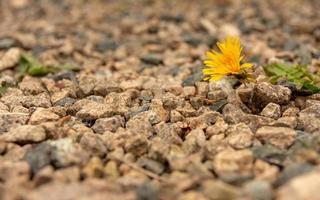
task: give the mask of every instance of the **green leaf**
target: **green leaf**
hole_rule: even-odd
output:
[[[58,72],[62,70],[73,71],[77,71],[81,70],[77,67],[69,64],[58,66],[48,66],[44,65],[41,63],[36,59],[30,55],[28,54],[22,54],[19,64],[18,69],[17,69],[20,75],[22,75],[22,76],[27,74],[33,76],[44,76],[50,73],[54,73]]]
[[[270,83],[275,84],[280,80],[284,80],[292,83],[295,84],[298,90],[302,90],[307,91],[311,93],[316,93],[320,92],[320,82],[319,77],[314,75],[307,71],[306,66],[302,65],[297,65],[281,63],[273,63],[275,64],[271,64],[264,66],[264,70],[265,72],[269,77],[269,79]]]
[[[0,96],[3,96],[7,90],[8,88],[8,86],[0,86]]]
[[[37,66],[33,66],[28,69],[27,73],[32,76],[42,76],[46,75],[50,73],[54,73],[59,71],[59,69],[52,67],[48,67],[41,65]]]
[[[80,71],[80,67],[79,67],[75,65],[68,64],[64,64],[64,65],[57,66],[57,68],[61,70],[74,71]]]

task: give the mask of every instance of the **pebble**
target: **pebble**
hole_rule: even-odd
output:
[[[110,106],[100,103],[94,102],[90,102],[82,107],[76,114],[77,117],[84,120],[94,120],[99,118],[110,117],[114,114],[113,110]]]
[[[211,180],[207,180],[202,183],[203,190],[203,194],[210,199],[214,200],[215,199],[233,200],[238,198],[240,197],[240,193],[239,190],[231,185],[225,183],[220,181]]]
[[[30,166],[33,173],[34,174],[35,174],[44,167],[51,164],[51,154],[54,150],[52,146],[46,142],[44,142],[37,145],[36,145],[28,151],[27,152],[24,158],[28,163]]]
[[[148,149],[148,142],[147,138],[139,134],[137,135],[135,135],[127,139],[127,140],[125,144],[124,148],[126,152],[129,152],[136,156],[140,156],[146,153]]]
[[[39,107],[33,112],[30,118],[29,123],[35,125],[40,124],[46,122],[52,121],[56,121],[61,117],[48,109]]]
[[[158,161],[143,157],[140,157],[137,161],[137,165],[141,167],[146,169],[147,170],[159,175],[163,173],[165,169],[165,167],[162,163],[158,162]]]
[[[26,124],[29,119],[29,114],[24,114],[26,113],[21,114],[7,113],[1,113],[0,116],[0,135],[8,131],[12,128],[17,126]]]
[[[22,125],[15,128],[12,128],[9,132],[5,133],[0,136],[0,140],[2,140],[8,142],[12,142],[20,144],[24,144],[40,142],[46,139],[46,136],[45,129],[40,126],[28,125]]]
[[[278,85],[272,85],[268,83],[264,82],[257,84],[254,88],[253,100],[252,100],[258,108],[262,108],[271,103],[279,104],[280,105],[289,103],[289,102],[291,98],[291,90],[288,88]]]
[[[277,166],[268,163],[268,162],[258,159],[257,159],[254,164],[254,169],[253,169],[256,179],[266,181],[270,183],[274,183],[276,180],[280,170]]]
[[[152,135],[153,135],[154,129],[151,122],[157,123],[161,122],[160,121],[159,117],[158,119],[154,112],[148,111],[144,112],[142,112],[134,116],[128,121],[127,122],[125,127],[133,133],[136,134],[140,134],[148,137]]]
[[[274,184],[277,187],[281,186],[285,184],[289,181],[294,178],[302,175],[306,173],[310,172],[315,168],[311,165],[306,163],[296,163],[286,166],[279,176],[278,175],[277,179]]]
[[[260,180],[254,180],[245,184],[244,189],[244,190],[247,194],[250,200],[272,200],[273,198],[273,193],[271,185],[268,182]]]
[[[156,135],[165,141],[170,144],[180,144],[182,143],[182,139],[180,138],[178,133],[174,127],[173,125],[164,123],[160,123],[156,125],[155,128]]]
[[[215,123],[213,124],[215,125],[211,125],[206,128],[206,133],[205,131],[207,138],[209,138],[214,135],[223,134],[224,134],[227,129],[228,129],[228,124],[222,119],[224,118],[218,117],[217,118],[217,119]]]
[[[270,103],[268,104],[267,104],[261,112],[261,115],[267,117],[275,119],[278,119],[281,115],[281,110],[279,109],[281,109],[279,105],[274,103]]]
[[[185,138],[185,140],[182,145],[182,148],[184,152],[188,154],[195,153],[202,149],[206,140],[206,138],[203,130],[201,129],[194,129],[190,132],[189,132]]]
[[[277,127],[265,126],[258,129],[255,135],[257,139],[258,139],[264,143],[269,143],[274,145],[279,148],[284,149],[288,148],[295,140],[297,133],[293,129],[285,127]]]
[[[92,127],[93,131],[96,133],[102,134],[103,133],[107,131],[116,132],[116,130],[120,127],[124,127],[125,120],[124,119],[124,118],[119,115],[108,118],[101,118],[97,119]]]
[[[91,155],[103,157],[107,152],[107,148],[105,144],[101,138],[98,135],[94,134],[86,133],[81,137],[80,142],[81,147],[88,153],[92,154]]]
[[[103,175],[103,164],[100,158],[96,157],[92,157],[87,164],[86,164],[82,170],[82,173],[84,177],[89,178],[101,178]]]
[[[220,175],[224,175],[232,173],[237,173],[242,176],[250,175],[252,173],[253,165],[253,156],[252,152],[246,149],[244,150],[240,150],[236,151],[230,150],[225,150],[218,153],[215,157],[213,161],[213,166],[216,173],[220,176]]]
[[[298,118],[299,122],[304,130],[305,131],[311,133],[315,132],[320,130],[320,106],[319,104],[315,104],[301,111]]]
[[[25,95],[26,94],[32,94],[34,95],[39,94],[46,91],[42,84],[40,80],[39,79],[27,76],[25,76],[21,82],[19,84],[19,89],[23,91]]]
[[[279,190],[276,196],[277,199],[282,200],[295,200],[316,199],[320,199],[319,186],[320,188],[320,173],[317,171],[313,172],[310,172],[301,176],[299,176],[293,179],[286,184],[279,188]]]
[[[249,127],[245,124],[244,123],[240,123],[235,125],[234,125],[229,128],[226,133],[226,142],[231,146],[236,149],[242,149],[250,147],[252,145],[254,136],[252,132]]]
[[[281,149],[269,144],[264,144],[266,145],[259,146],[255,146],[252,148],[252,152],[255,158],[258,158],[272,164],[281,165],[284,161],[286,157],[285,152]]]

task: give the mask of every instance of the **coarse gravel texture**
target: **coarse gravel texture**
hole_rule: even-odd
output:
[[[320,0],[270,0],[266,1],[246,0],[185,1],[127,0],[0,0],[0,84],[10,86],[0,99],[0,200],[168,200],[320,200],[320,93],[302,97],[295,94],[290,87],[269,84],[261,66],[271,62],[289,62],[306,64],[311,72],[316,73],[320,71]],[[225,80],[209,83],[202,80],[204,53],[227,35],[239,35],[242,41],[246,61],[254,63],[253,73],[257,82],[247,84],[231,83]],[[80,71],[62,71],[39,77],[21,76],[16,70],[21,54],[28,52],[45,65],[54,66],[67,64],[79,67]]]

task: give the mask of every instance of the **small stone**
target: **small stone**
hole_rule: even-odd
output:
[[[100,158],[96,157],[92,157],[83,169],[82,171],[83,175],[87,178],[101,178],[103,175],[103,164]]]
[[[153,99],[151,102],[150,107],[149,109],[155,113],[159,118],[160,120],[165,122],[169,120],[169,112],[165,109],[164,109],[162,101],[159,99]]]
[[[227,94],[222,90],[217,90],[215,91],[210,91],[208,94],[208,99],[212,100],[213,102],[217,102],[224,99],[227,99]]]
[[[33,107],[40,107],[47,108],[51,107],[50,96],[45,92],[35,95],[31,95],[25,96],[23,97],[21,102],[23,106],[28,108]]]
[[[8,49],[12,47],[16,44],[16,41],[15,40],[8,37],[9,38],[5,37],[3,38],[1,38],[0,41],[0,48],[3,49]]]
[[[158,137],[157,137],[152,140],[151,139],[151,144],[149,145],[148,156],[149,158],[160,161],[160,162],[165,163],[166,161],[166,157],[169,152],[169,144],[165,142],[165,141]]]
[[[228,124],[222,119],[224,118],[218,117],[214,125],[208,126],[206,129],[206,134],[207,138],[209,138],[214,135],[223,134],[224,134],[227,129],[228,129]]]
[[[105,80],[103,81],[98,81],[95,86],[93,90],[96,95],[106,96],[108,94],[112,92],[116,92],[117,93],[122,92],[122,90],[119,84],[113,81],[109,81]]]
[[[278,104],[272,103],[270,103],[262,110],[261,115],[267,117],[275,119],[277,119],[281,116],[281,112],[280,107]]]
[[[279,169],[277,166],[273,165],[270,164],[266,162],[259,159],[258,158],[254,164],[254,169],[253,169],[256,179],[263,180],[272,183],[275,181],[279,173]]]
[[[117,164],[116,162],[111,160],[112,161],[108,161],[103,170],[105,175],[108,177],[116,178],[119,177],[120,174],[119,173],[118,169]]]
[[[106,117],[110,117],[113,115],[113,111],[111,107],[107,105],[100,103],[94,102],[90,102],[82,107],[80,111],[77,112],[76,116],[80,118],[80,119],[89,120],[94,120],[100,118]]]
[[[185,98],[189,98],[195,96],[196,92],[196,88],[193,86],[186,86],[184,87],[183,88],[183,94]]]
[[[314,105],[309,107],[301,111],[298,118],[299,122],[304,130],[305,131],[311,133],[315,132],[320,130],[320,105],[316,104]]]
[[[22,106],[17,106],[13,108],[12,109],[12,113],[22,113],[29,114],[29,109],[26,108]]]
[[[196,92],[198,96],[205,97],[207,96],[208,90],[209,89],[208,84],[207,82],[196,82],[195,84],[196,88]]]
[[[150,181],[147,181],[137,187],[136,192],[136,199],[139,200],[159,200],[159,187],[158,189],[157,185]]]
[[[170,113],[170,122],[174,123],[180,121],[181,121],[185,118],[181,115],[181,113],[175,110],[172,110]]]
[[[226,144],[225,139],[224,141],[225,135],[223,134],[217,134],[219,135],[215,135],[211,136],[209,141],[207,141],[204,147],[204,151],[207,158],[214,159],[215,155],[220,152],[229,148],[229,146],[230,145]]]
[[[39,170],[48,165],[50,165],[51,159],[51,152],[53,151],[53,147],[47,143],[45,142],[44,142],[35,146],[26,153],[25,158],[25,159],[29,164],[33,173],[36,174]]]
[[[154,65],[160,65],[163,61],[162,57],[159,56],[154,54],[149,54],[141,57],[141,61],[147,64]]]
[[[180,144],[182,143],[182,139],[180,138],[178,133],[175,129],[173,125],[164,123],[163,122],[158,124],[155,127],[155,132],[156,132],[158,137],[159,137],[165,141],[170,144]]]
[[[188,133],[185,139],[185,140],[182,145],[182,149],[188,154],[191,154],[196,152],[200,150],[204,144],[206,140],[206,138],[203,130],[201,129],[195,129]]]
[[[59,91],[55,91],[51,96],[51,100],[53,104],[55,104],[63,99],[68,98],[70,94],[68,90],[63,90]]]
[[[25,94],[30,94],[34,95],[39,94],[46,91],[42,84],[40,80],[39,79],[28,76],[25,76],[22,81],[22,82],[19,83],[19,87],[24,93]]]
[[[53,103],[55,104],[53,104],[54,106],[58,106],[67,107],[73,105],[76,101],[74,98],[68,97],[64,97],[66,98],[63,98]]]
[[[81,165],[87,162],[89,158],[89,154],[85,151],[83,150],[79,144],[73,143],[71,139],[69,138],[64,138],[62,139],[55,140],[53,141],[49,141],[48,144],[52,146],[53,150],[51,154],[51,161],[52,165],[59,168],[62,167],[66,167],[72,165],[77,164]]]
[[[271,103],[280,104],[280,105],[289,103],[289,102],[291,98],[291,91],[289,88],[278,85],[272,85],[268,83],[264,82],[257,84],[254,88],[253,100],[252,100],[257,108],[261,108],[265,107],[268,103]]]
[[[141,135],[135,135],[131,137],[127,139],[127,140],[124,147],[127,153],[128,152],[129,152],[137,156],[140,156],[146,153],[148,149],[148,142],[147,138]]]
[[[12,129],[8,132],[0,136],[0,140],[2,140],[8,142],[12,142],[20,144],[25,144],[37,142],[41,142],[41,141],[45,140],[46,136],[45,130],[41,126],[27,125],[22,125]]]
[[[4,114],[6,113],[1,113],[0,118],[0,135],[8,131],[12,128],[17,126],[20,125],[26,124],[29,119],[29,114],[23,114],[19,113],[15,114],[14,113],[10,113]]]
[[[158,124],[160,121],[161,120],[157,118],[154,112],[148,111],[146,112],[142,112],[132,117],[126,124],[126,128],[135,134],[140,134],[148,137],[152,135],[153,133],[153,128],[151,122],[151,121],[156,120]]]
[[[228,36],[239,36],[240,34],[241,33],[239,29],[236,25],[228,23],[224,23],[220,28],[220,30],[219,28],[220,38],[224,38]]]
[[[0,171],[0,178],[5,184],[6,185],[13,187],[13,186],[22,184],[26,184],[27,182],[30,178],[30,168],[27,162],[23,161],[15,161],[5,160],[1,160]],[[1,193],[0,197],[2,197],[2,193]],[[0,188],[0,192],[3,192],[1,190]]]
[[[187,118],[187,121],[189,125],[189,127],[193,129],[198,128],[204,129],[211,125],[215,123],[218,117],[219,118],[221,116],[220,113],[214,111],[208,110],[210,111],[204,110],[202,114],[196,117],[193,117]]]
[[[79,87],[80,89],[83,93],[83,94],[87,96],[88,95],[93,94],[93,90],[96,84],[97,80],[95,76],[91,75],[83,75],[78,78],[79,83]]]
[[[297,134],[293,129],[284,127],[277,127],[265,126],[258,129],[255,136],[258,139],[264,143],[269,143],[274,145],[280,148],[285,149],[289,147],[294,141],[296,137]]]
[[[260,146],[254,146],[252,149],[253,154],[255,158],[258,158],[265,161],[269,163],[280,165],[282,164],[286,157],[285,152],[282,150],[272,145],[268,144]]]
[[[194,191],[188,191],[179,195],[178,200],[207,200],[210,198],[206,198],[202,193]]]
[[[271,200],[273,199],[272,188],[270,184],[268,182],[260,180],[254,180],[245,184],[244,189],[245,193],[246,193],[250,200]]]
[[[303,163],[295,163],[288,166],[286,166],[279,176],[278,175],[276,182],[273,184],[277,187],[279,187],[283,185],[292,179],[298,176],[300,176],[307,173],[315,169],[314,168],[311,164]]]
[[[102,53],[106,51],[113,50],[117,49],[118,45],[113,39],[109,37],[104,37],[106,38],[102,41],[98,43],[97,43],[95,47],[97,51],[102,52]]]
[[[12,48],[11,48],[5,52],[5,54],[1,57],[0,62],[0,71],[1,71],[12,68],[17,64],[18,64],[21,56],[21,50],[18,48],[14,48],[16,47]]]
[[[232,200],[236,199],[240,197],[240,191],[236,188],[231,185],[228,184],[220,181],[211,180],[207,180],[203,182],[202,185],[203,194],[210,199],[215,200],[221,199],[226,200]]]
[[[200,68],[199,71],[189,76],[185,79],[183,80],[182,85],[183,87],[188,86],[194,86],[196,82],[198,82],[202,80],[203,79],[203,75],[201,71],[200,72]]]
[[[290,107],[288,108],[283,112],[282,116],[284,117],[288,117],[290,116],[295,117],[297,116],[299,112],[299,108],[295,107]]]
[[[253,88],[251,87],[247,87],[249,88],[240,88],[236,90],[238,91],[236,91],[238,96],[239,96],[242,102],[246,104],[251,102],[252,101],[253,93]]]
[[[39,171],[33,178],[34,182],[34,184],[38,187],[42,185],[51,182],[53,178],[54,170],[52,166],[47,166],[45,167],[40,170]]]
[[[107,153],[107,149],[103,141],[99,136],[99,135],[87,133],[82,136],[80,140],[80,144],[84,150],[89,153],[96,156],[103,156]]]
[[[138,166],[142,167],[143,168],[147,169],[147,170],[159,175],[163,173],[162,172],[165,170],[165,166],[162,163],[158,162],[158,161],[143,157],[140,157],[137,161]]]
[[[192,97],[190,98],[190,102],[193,108],[197,110],[201,107],[205,105],[206,103],[206,99],[202,97],[196,96],[197,97]]]
[[[230,104],[225,105],[223,109],[223,116],[225,121],[229,123],[239,123],[246,115],[242,110],[234,105],[229,103]]]
[[[320,174],[318,171],[314,171],[301,176],[299,176],[293,179],[283,186],[279,188],[276,198],[280,200],[297,200],[316,199],[320,199],[319,186],[320,188]]]
[[[92,128],[94,131],[95,132],[101,134],[107,131],[116,132],[116,130],[120,127],[124,127],[125,120],[124,119],[124,118],[118,115],[108,118],[100,118],[96,120],[94,126],[93,124]]]
[[[253,138],[254,138],[253,134],[250,129],[247,125],[243,123],[239,123],[229,128],[227,132],[226,133],[227,135],[226,140],[230,146],[231,145],[233,148],[238,149],[243,149],[251,146],[253,142]]]
[[[251,152],[251,151],[247,150],[240,150],[236,151],[230,150],[225,150],[218,153],[215,157],[213,161],[213,166],[215,171],[219,176],[222,175],[230,174],[235,173],[239,173],[239,175],[244,176],[250,175],[252,173],[253,165],[253,156]]]
[[[56,114],[48,109],[38,107],[32,114],[29,121],[30,124],[40,124],[44,122],[55,121],[56,121],[60,118],[59,115]]]
[[[292,117],[288,116],[289,117],[281,117],[276,121],[270,124],[272,126],[282,127],[286,127],[294,129],[297,127],[298,123],[298,121],[296,117]]]
[[[56,169],[54,172],[54,180],[66,183],[76,182],[80,180],[80,176],[81,176],[79,167],[77,166],[71,166],[66,168]]]

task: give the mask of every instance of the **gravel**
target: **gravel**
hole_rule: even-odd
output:
[[[294,200],[319,199],[320,131],[320,94],[309,95],[295,92],[289,83],[270,84],[261,66],[277,61],[306,64],[312,74],[319,74],[318,29],[319,1],[307,0],[297,4],[293,1],[259,1],[249,0],[245,3],[233,1],[198,2],[174,1],[80,1],[66,0],[54,1],[6,0],[1,2],[0,43],[0,199],[49,200],[98,200],[102,199],[145,200],[170,199],[231,200],[238,199],[267,200]],[[205,50],[215,49],[215,43],[228,35],[240,35],[246,61],[251,61],[254,65],[251,72],[256,81],[247,83],[226,79],[215,82],[204,81],[202,71]],[[31,76],[21,72],[20,55],[28,53],[38,60],[40,66],[59,67],[63,70],[42,76]]]

